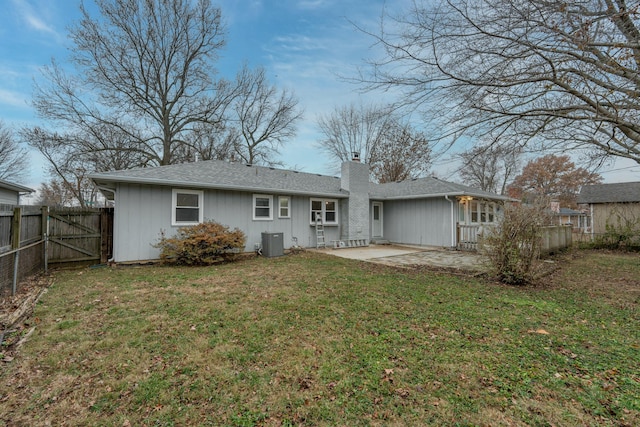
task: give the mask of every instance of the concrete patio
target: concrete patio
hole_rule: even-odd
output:
[[[451,250],[441,248],[392,245],[371,245],[367,247],[332,249],[327,248],[318,251],[340,257],[394,266],[424,265],[442,268],[452,268],[467,271],[479,272],[484,270],[483,263],[483,259],[477,252],[467,252]]]

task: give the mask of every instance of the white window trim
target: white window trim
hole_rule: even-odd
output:
[[[497,202],[482,200],[471,200],[466,203],[468,209],[466,213],[468,216],[468,224],[473,225],[490,224],[494,224],[498,221],[499,209]],[[491,206],[493,210],[493,221],[480,221],[484,213],[485,220],[489,218],[489,206]],[[476,222],[472,220],[474,211],[476,214],[477,218]],[[476,210],[471,208],[476,205]],[[484,209],[480,208],[484,207]]]
[[[329,199],[315,198],[311,198],[309,206],[310,210],[309,211],[310,225],[315,225],[315,222],[311,218],[311,214],[313,211],[312,207],[315,200],[321,202],[322,210],[321,208],[321,213],[323,220],[323,224],[330,226],[339,225],[339,206],[338,199]],[[326,212],[325,208],[326,202],[333,202],[335,205],[335,216],[336,220],[332,222],[328,222],[324,221],[326,217]]]
[[[171,222],[172,226],[184,226],[195,225],[203,222],[204,215],[203,214],[203,206],[204,192],[199,190],[176,189],[172,189],[172,201]],[[194,194],[198,195],[198,222],[190,221],[176,221],[177,198],[177,194]]]
[[[278,199],[278,203],[277,207],[278,211],[278,218],[291,218],[291,200],[289,196],[279,196]],[[282,200],[287,200],[287,205],[286,210],[287,208],[287,214],[282,216],[281,211],[282,207],[281,206],[281,201],[284,201]]]
[[[273,195],[257,194],[253,194],[252,210],[252,214],[253,220],[258,221],[268,221],[273,220]],[[256,200],[259,198],[265,198],[269,200],[269,217],[256,217]]]

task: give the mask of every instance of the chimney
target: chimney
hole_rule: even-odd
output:
[[[365,240],[368,245],[369,241],[369,227],[369,165],[359,162],[359,154],[353,152],[354,160],[342,163],[341,174],[341,188],[349,192],[349,198],[344,200],[341,204],[340,219],[341,217],[341,240]]]

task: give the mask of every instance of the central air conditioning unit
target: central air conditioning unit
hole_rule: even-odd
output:
[[[272,233],[266,232],[262,232],[262,255],[266,257],[275,257],[284,255],[284,245],[283,243],[284,237],[282,232]]]

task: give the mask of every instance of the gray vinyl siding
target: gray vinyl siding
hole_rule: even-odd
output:
[[[151,246],[158,241],[162,229],[171,235],[171,188],[165,187],[154,187],[134,184],[132,185],[118,185],[115,202],[117,207],[114,216],[114,258],[115,262],[152,260],[157,259],[159,251]]]
[[[151,246],[159,240],[160,231],[164,230],[167,236],[173,236],[179,227],[171,225],[172,189],[177,187],[166,187],[130,184],[119,184],[116,193],[116,211],[114,221],[114,258],[116,262],[154,260],[159,258],[159,250]],[[261,243],[262,232],[282,232],[284,247],[289,249],[293,244],[292,238],[296,237],[299,245],[303,247],[315,247],[315,228],[310,225],[310,198],[302,196],[290,196],[290,218],[278,218],[278,194],[258,193],[273,196],[273,220],[253,220],[253,193],[231,191],[205,190],[203,198],[203,216],[205,220],[213,220],[230,227],[241,229],[247,236],[245,251],[253,251],[256,244]],[[338,226],[325,226],[326,241],[338,239],[340,234]]]
[[[448,247],[452,246],[451,203],[443,198],[434,198],[432,199],[421,199],[397,201],[384,201],[383,208],[383,222],[384,238],[394,243]],[[457,207],[453,214],[457,216]]]
[[[0,189],[0,204],[18,205],[18,192],[1,188]]]

